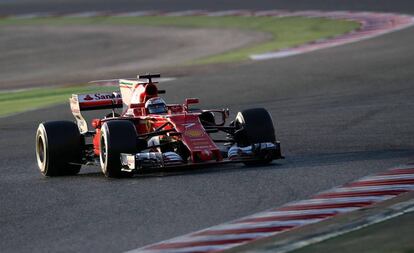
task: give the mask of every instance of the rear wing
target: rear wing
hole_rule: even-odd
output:
[[[88,131],[87,123],[80,112],[84,111],[97,110],[110,109],[114,110],[114,109],[123,107],[123,103],[121,95],[119,92],[114,92],[112,93],[104,93],[82,94],[73,94],[70,99],[70,105],[72,113],[76,120],[81,133],[84,133]]]
[[[107,93],[83,94],[73,94],[70,100],[71,107],[72,111],[79,111],[94,110],[109,109],[122,108],[122,99],[121,94],[117,92]]]

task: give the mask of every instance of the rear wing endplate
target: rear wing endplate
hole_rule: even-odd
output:
[[[70,105],[72,113],[76,120],[81,133],[84,133],[88,131],[88,127],[87,123],[80,112],[85,111],[96,110],[111,109],[122,108],[123,104],[121,94],[118,92],[114,92],[112,93],[104,93],[82,94],[73,94],[70,99]]]

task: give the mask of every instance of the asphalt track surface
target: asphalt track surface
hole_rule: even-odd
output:
[[[170,175],[162,175],[121,180],[110,180],[103,177],[96,167],[84,169],[79,177],[43,178],[37,170],[34,158],[34,132],[40,121],[71,118],[68,105],[33,111],[2,119],[0,125],[0,155],[2,175],[0,179],[0,252],[119,252],[139,247],[280,205],[293,200],[305,198],[317,192],[396,165],[412,161],[414,153],[413,81],[414,65],[414,27],[369,40],[292,57],[244,64],[216,72],[182,78],[166,84],[168,102],[178,102],[187,96],[199,96],[204,107],[229,107],[233,111],[256,106],[265,107],[272,113],[287,160],[274,162],[271,166],[251,168],[235,165]],[[366,10],[378,9],[393,11],[410,12],[411,3],[380,1],[358,1],[360,6]],[[272,8],[296,9],[298,4],[293,4],[281,1]],[[353,5],[335,4],[329,0],[331,9],[354,9]],[[313,0],[309,9],[329,8]],[[187,9],[196,7],[177,4],[176,8]]]

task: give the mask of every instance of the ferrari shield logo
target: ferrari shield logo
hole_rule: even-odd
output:
[[[203,135],[203,131],[202,131],[198,129],[191,129],[193,130],[189,130],[185,131],[185,134],[190,137],[194,138],[195,137],[201,137]]]

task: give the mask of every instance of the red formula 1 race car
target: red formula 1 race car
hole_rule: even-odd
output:
[[[214,165],[231,162],[241,162],[248,165],[267,164],[273,160],[282,158],[280,144],[276,139],[272,119],[268,112],[261,108],[249,109],[239,112],[234,120],[226,125],[229,114],[228,109],[216,110],[203,110],[190,108],[190,104],[196,104],[199,100],[195,98],[187,98],[184,104],[167,104],[158,95],[166,92],[158,89],[154,78],[160,78],[159,74],[140,75],[136,80],[119,80],[120,92],[73,95],[70,99],[71,109],[77,123],[69,121],[55,121],[40,123],[36,136],[36,155],[39,168],[42,174],[47,176],[73,175],[78,173],[82,165],[99,165],[106,177],[120,177],[128,175],[185,167],[198,167],[204,165]],[[82,114],[83,110],[112,109],[112,113],[101,119],[92,119],[91,124],[93,130],[89,129],[88,124]],[[120,116],[114,112],[117,108],[124,110]]]

